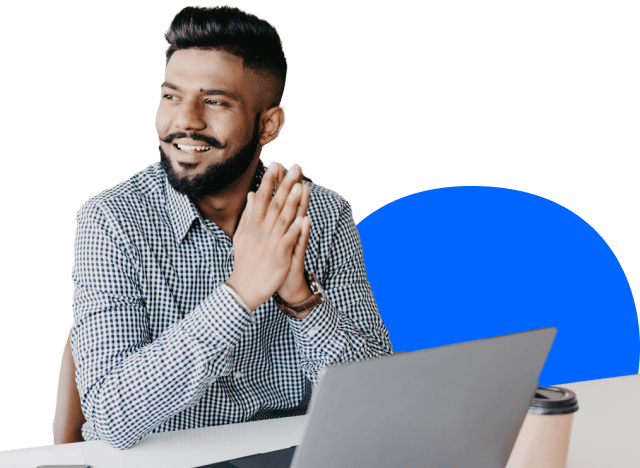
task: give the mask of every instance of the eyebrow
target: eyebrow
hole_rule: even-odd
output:
[[[200,92],[206,95],[223,95],[237,101],[239,100],[235,93],[232,93],[228,91],[216,89],[204,89],[200,88]],[[160,87],[164,87],[175,90],[181,89],[176,85],[172,83],[168,82],[163,82]]]

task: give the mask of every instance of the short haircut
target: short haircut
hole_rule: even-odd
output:
[[[261,73],[266,73],[275,78],[272,101],[270,107],[279,105],[283,93],[286,78],[287,66],[280,38],[275,28],[267,22],[236,8],[223,6],[214,8],[194,7],[186,7],[175,16],[165,36],[170,45],[166,52],[167,65],[174,51],[192,48],[221,50],[239,57],[243,60],[243,66]]]

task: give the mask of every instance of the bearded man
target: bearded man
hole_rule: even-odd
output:
[[[280,105],[287,67],[278,32],[268,23],[234,8],[185,8],[175,17],[168,32],[167,65],[156,122],[162,160],[124,182],[90,199],[78,212],[74,269],[74,321],[71,343],[82,409],[87,421],[81,429],[84,440],[99,439],[118,449],[129,448],[148,433],[184,429],[303,414],[321,369],[329,365],[392,353],[388,332],[381,319],[366,276],[359,237],[347,202],[335,193],[305,180],[297,164],[286,173],[278,163],[265,168],[260,161],[261,148],[277,137],[285,119]]]

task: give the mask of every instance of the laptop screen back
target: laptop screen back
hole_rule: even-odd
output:
[[[442,466],[485,468],[501,468],[506,465],[531,399],[537,387],[538,378],[556,333],[555,327],[400,354],[369,361],[327,368],[312,398],[309,422],[303,441],[294,455],[292,468],[334,467],[371,468]]]

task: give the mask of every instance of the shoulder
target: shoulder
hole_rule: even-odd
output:
[[[323,224],[330,222],[336,223],[340,217],[351,216],[351,208],[347,200],[336,192],[311,182],[303,182],[310,186],[310,203],[308,211],[308,215],[315,221],[322,221]]]
[[[349,202],[339,193],[334,190],[323,186],[314,182],[304,180],[303,183],[309,186],[310,203],[315,204],[319,208],[323,207],[327,209],[342,209],[346,206],[350,206]]]
[[[160,163],[156,163],[135,174],[130,178],[109,189],[105,190],[94,196],[84,203],[78,212],[78,221],[87,217],[114,215],[132,213],[144,210],[145,205],[157,204],[159,198],[163,198],[165,191],[165,175]]]

